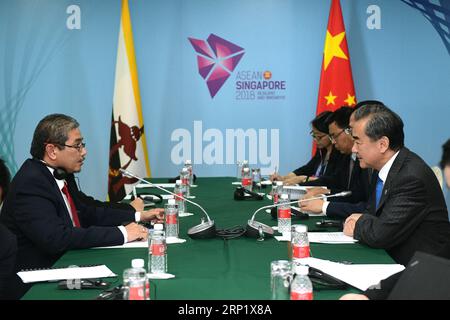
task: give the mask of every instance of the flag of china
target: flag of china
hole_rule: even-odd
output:
[[[356,103],[356,99],[352,75],[349,52],[347,44],[345,28],[344,24],[339,0],[332,0],[331,5],[324,47],[318,98],[317,109],[316,115],[324,111],[333,111],[344,105],[353,107]]]

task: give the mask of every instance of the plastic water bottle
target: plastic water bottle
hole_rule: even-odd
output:
[[[175,199],[169,199],[167,204],[165,206],[165,221],[166,233],[166,237],[178,237],[179,230],[178,215],[178,211]]]
[[[306,225],[293,225],[292,228],[291,237],[292,255],[292,259],[294,262],[300,259],[310,257],[310,247],[308,237],[308,230]]]
[[[183,167],[180,173],[180,178],[182,185],[184,189],[183,194],[184,192],[185,197],[190,197],[190,191],[189,176],[189,172],[187,168],[185,167]]]
[[[246,167],[248,168],[244,168],[242,174],[242,186],[246,189],[250,191],[252,191],[252,177],[251,173],[250,168]]]
[[[281,233],[290,233],[291,231],[291,209],[289,203],[288,205],[289,200],[287,194],[283,193],[280,198],[278,203],[279,205],[277,210],[278,224],[278,231]]]
[[[131,262],[131,268],[125,270],[123,274],[124,296],[124,300],[149,300],[149,290],[148,281],[144,267],[144,259],[133,259]]]
[[[182,185],[181,180],[176,180],[175,188],[174,189],[174,193],[176,194],[175,198],[176,204],[178,208],[178,213],[179,215],[184,213],[186,212],[186,208],[185,201],[182,197],[184,196],[183,190],[184,190]]]
[[[249,165],[248,160],[243,160],[241,166],[241,178],[242,180],[243,173],[245,168],[249,168]]]
[[[153,230],[149,239],[149,263],[148,268],[149,273],[167,273],[167,248],[165,234],[163,230],[163,224],[155,224]]]
[[[192,162],[191,160],[186,160],[185,162],[185,166],[188,170],[189,174],[189,184],[191,187],[194,183],[194,178]]]
[[[272,188],[272,192],[273,202],[275,204],[277,204],[281,195],[283,191],[283,181],[276,181],[275,186],[273,184]]]
[[[294,269],[295,275],[294,279],[291,284],[291,288],[290,297],[291,300],[313,300],[313,286],[311,281],[308,276],[309,269],[308,266],[298,265],[294,265]]]
[[[252,174],[252,179],[253,191],[257,192],[260,191],[261,187],[261,173],[260,168],[256,168],[251,170]]]

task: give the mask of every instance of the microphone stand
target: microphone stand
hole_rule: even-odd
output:
[[[262,241],[265,235],[274,235],[274,229],[267,225],[254,220],[257,213],[262,210],[280,206],[283,205],[288,205],[296,203],[312,201],[313,200],[319,200],[335,197],[342,197],[349,196],[353,193],[350,191],[344,191],[337,194],[319,196],[306,199],[292,201],[285,203],[281,203],[269,205],[260,208],[255,211],[250,220],[248,220],[247,229],[247,235],[250,236],[257,237],[259,236],[258,240]]]
[[[206,216],[208,221],[205,222],[203,217],[200,224],[193,227],[188,230],[188,234],[192,239],[201,238],[209,238],[215,236],[216,230],[214,220],[211,220],[209,216],[205,210],[198,204],[182,196],[180,196],[164,188],[139,177],[127,170],[120,168],[119,170],[123,175],[134,178],[144,183],[157,188],[167,193],[175,196],[184,200],[189,203],[194,205],[201,209],[201,210]]]

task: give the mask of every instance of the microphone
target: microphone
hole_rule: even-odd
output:
[[[256,210],[253,214],[250,220],[248,220],[247,226],[247,230],[246,235],[250,237],[258,237],[262,238],[265,236],[273,236],[274,232],[273,228],[265,224],[258,222],[254,220],[257,213],[262,210],[280,206],[281,205],[288,205],[301,202],[305,202],[314,200],[325,199],[335,197],[344,197],[352,195],[352,191],[345,191],[329,195],[325,195],[304,199],[292,201],[285,203],[279,204],[281,203],[264,206]]]
[[[139,177],[127,170],[120,168],[119,171],[126,176],[134,178],[144,183],[157,188],[167,193],[175,196],[181,198],[187,202],[192,204],[200,208],[207,218],[207,220],[205,223],[204,218],[201,219],[201,223],[193,227],[188,230],[188,236],[194,239],[200,239],[211,238],[216,235],[216,229],[215,225],[214,220],[211,220],[209,216],[205,210],[198,204],[190,200],[176,194],[162,187],[145,180]]]

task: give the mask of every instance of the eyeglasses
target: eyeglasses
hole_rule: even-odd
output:
[[[310,136],[311,134],[312,138],[318,141],[320,140],[326,136],[327,136],[326,134],[322,135],[318,135],[312,131],[310,131]]]
[[[82,142],[79,143],[75,145],[70,145],[64,144],[63,146],[77,149],[79,153],[80,152],[82,151],[82,149],[86,148],[86,143]]]
[[[351,127],[347,127],[341,131],[335,136],[329,135],[329,137],[332,143],[336,143],[337,138],[344,132],[348,135],[352,135],[352,129]]]

